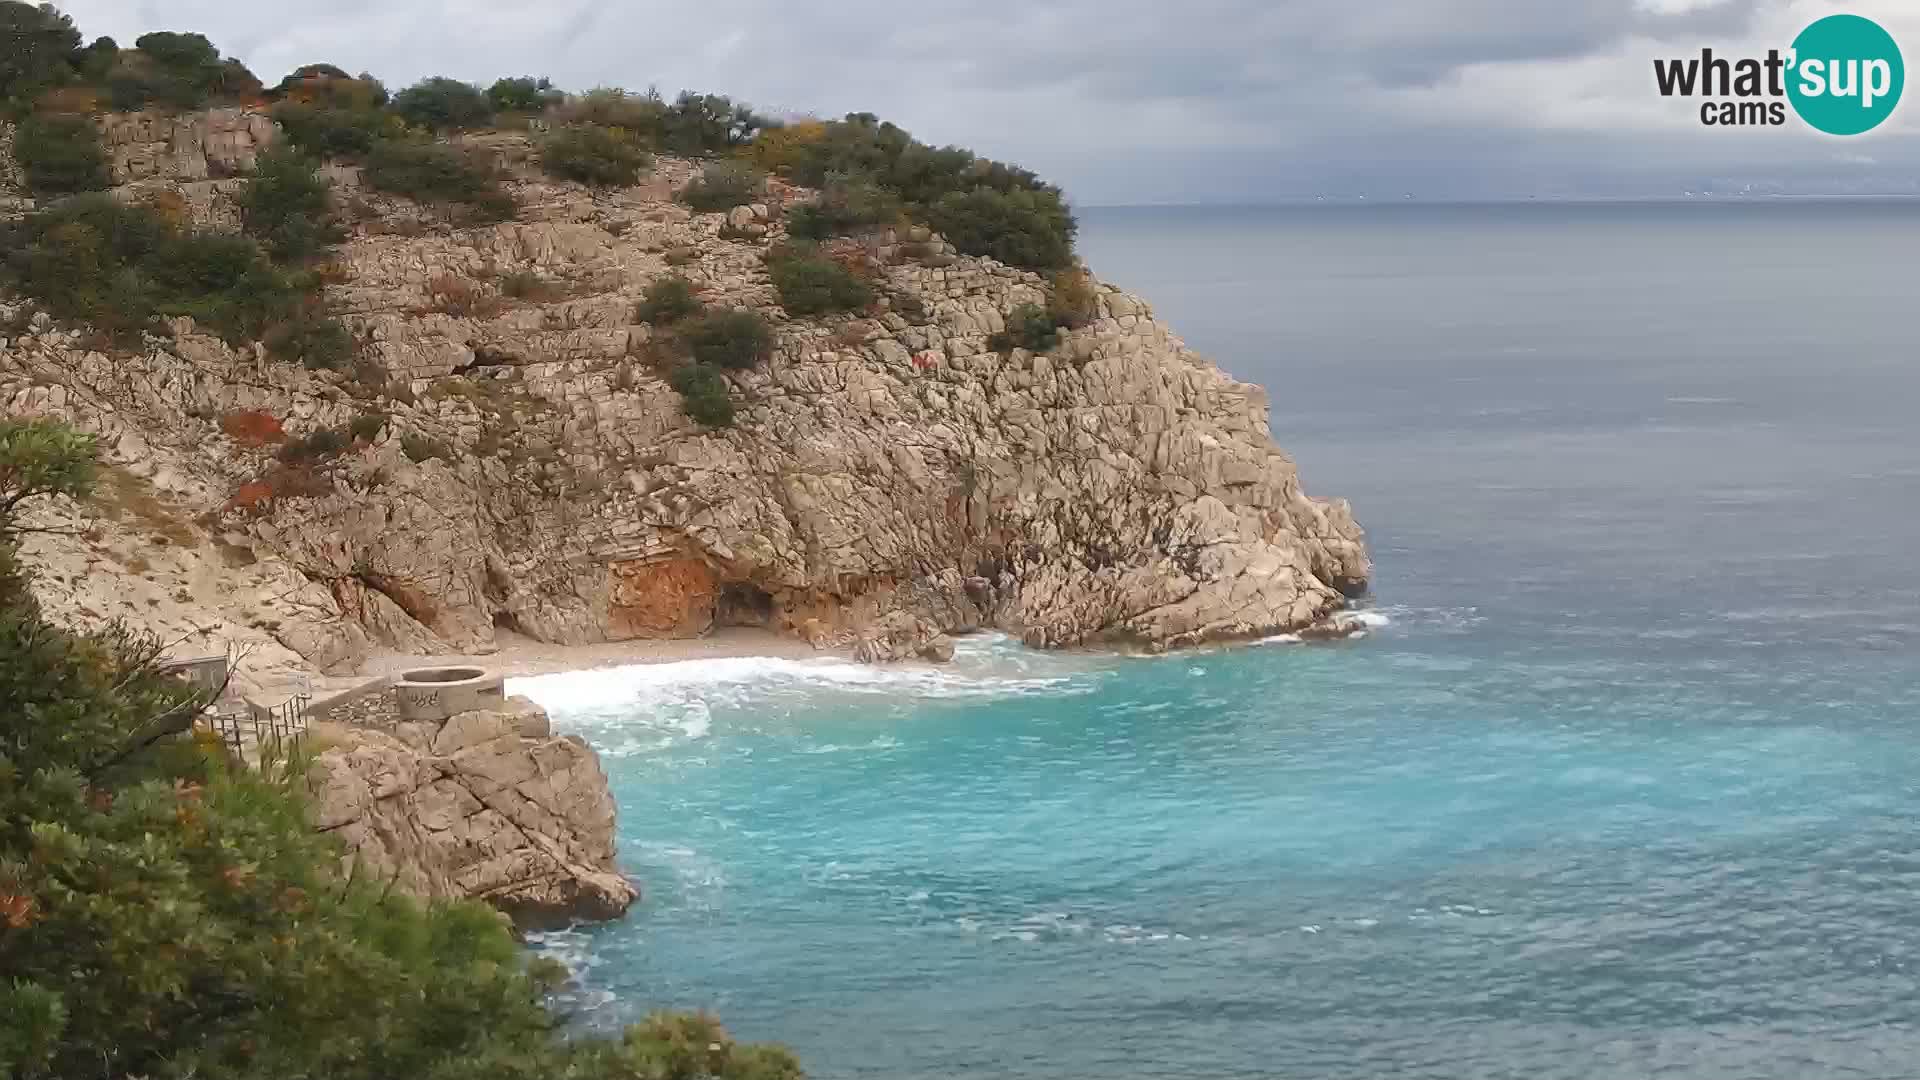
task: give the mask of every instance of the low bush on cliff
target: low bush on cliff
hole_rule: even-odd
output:
[[[334,215],[328,193],[328,183],[316,174],[316,163],[293,149],[275,148],[259,155],[255,172],[238,197],[244,229],[261,242],[277,261],[302,262],[315,258],[344,237],[344,231]]]
[[[794,182],[815,187],[828,187],[835,177],[861,177],[901,198],[910,217],[940,231],[963,253],[990,256],[1012,265],[1046,270],[1069,265],[1077,225],[1060,191],[1026,170],[983,158],[958,147],[936,148],[913,139],[907,131],[863,112],[838,121],[798,125],[805,137],[791,137],[773,130],[762,136],[773,141],[766,155],[751,154],[772,163]]]
[[[356,160],[371,151],[378,140],[392,131],[397,119],[375,107],[343,107],[296,101],[284,101],[272,107],[271,116],[281,127],[288,142],[299,150],[314,157]]]
[[[701,310],[701,303],[691,282],[679,275],[669,275],[649,283],[641,302],[636,307],[635,316],[637,321],[658,325],[667,325],[695,315]]]
[[[1002,191],[982,186],[969,191],[950,193],[921,209],[923,220],[963,253],[987,256],[1012,266],[1041,269],[1065,266],[1072,260],[1076,222],[1057,192],[1025,189]]]
[[[706,427],[730,427],[734,419],[734,409],[726,379],[719,369],[707,363],[695,362],[682,365],[674,369],[669,378],[670,385],[681,395],[683,413]]]
[[[453,146],[437,143],[384,139],[377,141],[366,159],[362,176],[374,188],[425,202],[455,204],[467,208],[478,221],[497,221],[511,218],[516,210],[512,199],[502,188],[489,164]]]
[[[841,264],[816,252],[788,249],[771,253],[768,263],[769,274],[780,297],[781,305],[790,314],[803,316],[864,309],[873,302],[874,294],[870,286]]]
[[[162,316],[186,316],[237,345],[264,338],[286,325],[298,326],[301,332],[277,352],[317,367],[323,351],[337,348],[346,333],[315,309],[303,283],[275,268],[250,238],[236,234],[197,231],[175,225],[146,207],[123,204],[106,195],[81,196],[0,228],[0,251],[7,252],[0,274],[10,286],[42,303],[57,318],[88,323],[114,336],[134,336]]]
[[[690,352],[696,360],[723,368],[739,370],[751,368],[771,355],[774,339],[772,328],[762,316],[745,308],[709,312],[686,326],[683,333]]]
[[[598,187],[630,186],[637,183],[641,175],[652,168],[653,159],[632,136],[619,129],[587,125],[573,125],[554,132],[541,141],[541,165],[550,176]]]
[[[679,200],[697,212],[719,212],[750,203],[760,197],[765,189],[766,176],[749,165],[739,162],[719,162],[707,167],[700,176],[688,183],[679,194]]]
[[[27,188],[38,197],[59,196],[80,192],[104,190],[110,183],[106,154],[100,143],[99,132],[90,118],[84,115],[40,114],[28,118],[17,127],[14,142],[14,154],[24,174]]]
[[[543,77],[522,76],[497,79],[486,91],[487,101],[497,113],[539,113],[563,100],[565,95],[554,87],[550,79]]]
[[[24,500],[88,494],[94,471],[92,440],[55,424],[0,420],[0,854],[0,1075],[25,1080],[96,1077],[244,1080],[272,1076],[357,1080],[489,1078],[500,1080],[800,1080],[793,1057],[780,1048],[737,1044],[708,1016],[654,1015],[615,1039],[568,1037],[544,997],[565,975],[556,964],[527,958],[492,912],[475,903],[416,903],[364,868],[341,875],[339,843],[307,824],[300,762],[272,762],[261,771],[230,765],[221,745],[192,731],[204,698],[155,669],[161,643],[120,628],[76,635],[47,622],[16,555],[16,516]]]
[[[829,178],[817,201],[796,206],[787,214],[788,233],[795,238],[818,241],[868,228],[899,224],[904,216],[904,206],[899,197],[868,178],[837,175]]]
[[[493,122],[493,108],[486,95],[479,87],[446,77],[431,77],[402,90],[392,98],[391,109],[410,124],[436,132],[486,127]]]
[[[1051,351],[1059,342],[1058,327],[1052,315],[1044,308],[1035,304],[1022,304],[1007,315],[1005,329],[989,336],[988,348],[1004,353],[1019,347],[1037,353]]]

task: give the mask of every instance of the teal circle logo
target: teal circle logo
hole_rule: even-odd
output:
[[[1793,60],[1788,95],[1795,111],[1812,127],[1832,135],[1854,135],[1869,131],[1884,121],[1895,109],[1904,87],[1904,67],[1900,50],[1891,35],[1874,21],[1854,14],[1826,16],[1807,26],[1793,42]]]

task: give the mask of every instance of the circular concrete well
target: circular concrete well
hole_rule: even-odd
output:
[[[501,675],[477,667],[456,666],[449,667],[413,669],[399,674],[392,687],[399,718],[408,721],[443,721],[458,713],[499,708],[505,703],[504,680]]]

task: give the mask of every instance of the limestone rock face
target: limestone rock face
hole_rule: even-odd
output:
[[[113,180],[116,184],[157,178],[176,181],[201,181],[251,172],[259,152],[271,143],[279,130],[264,110],[218,108],[176,115],[157,111],[106,115],[101,122],[102,142],[110,157]]]
[[[325,733],[339,742],[319,754],[307,774],[314,826],[338,836],[348,848],[344,870],[361,880],[394,881],[398,888],[425,898],[469,898],[487,901],[525,927],[553,926],[574,919],[608,919],[620,916],[637,897],[637,890],[613,868],[615,808],[596,754],[578,738],[553,736],[545,713],[527,699],[515,697],[499,711],[461,713],[440,724],[399,723],[387,729],[331,728]]]
[[[598,192],[541,178],[526,139],[495,134],[472,141],[496,151],[521,210],[514,222],[457,230],[425,208],[361,188],[350,166],[326,170],[358,225],[333,258],[326,297],[363,344],[356,376],[308,372],[207,336],[183,319],[136,357],[92,352],[87,336],[39,323],[0,346],[0,399],[15,409],[63,415],[114,440],[128,468],[174,485],[183,516],[258,564],[288,568],[303,581],[297,610],[276,601],[272,638],[318,665],[349,667],[368,650],[485,652],[502,626],[554,644],[700,634],[715,626],[753,624],[881,661],[943,654],[942,636],[995,626],[1042,647],[1111,643],[1157,648],[1298,629],[1324,619],[1364,587],[1371,571],[1362,535],[1345,503],[1311,498],[1269,432],[1267,396],[1192,352],[1138,298],[1096,282],[1084,323],[1045,355],[987,347],[1014,307],[1047,301],[1046,277],[957,253],[924,227],[834,242],[873,267],[880,302],[863,313],[799,319],[783,313],[762,261],[798,191],[777,185],[764,204],[699,215],[670,198],[698,166],[664,157],[641,187]],[[633,313],[648,285],[670,272],[687,276],[708,306],[754,308],[774,322],[778,344],[766,364],[728,375],[739,419],[732,429],[705,430],[685,417],[666,379],[672,347]],[[348,451],[301,472],[275,463],[275,443],[245,436],[264,423],[292,438],[378,414]],[[205,199],[215,219],[231,180],[174,184]]]

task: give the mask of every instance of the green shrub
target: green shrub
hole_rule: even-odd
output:
[[[0,251],[7,252],[3,272],[7,284],[38,301],[60,319],[86,322],[123,337],[147,328],[155,317],[186,315],[237,345],[259,339],[270,327],[301,316],[305,302],[302,287],[270,264],[250,238],[236,234],[198,232],[176,228],[145,207],[123,205],[107,195],[83,195],[8,225],[0,238]]]
[[[569,124],[587,124],[626,131],[644,146],[659,147],[662,143],[669,106],[653,91],[638,95],[618,88],[598,88],[581,95],[568,97],[554,108],[553,115],[558,122]]]
[[[456,459],[446,444],[442,441],[420,435],[408,434],[401,437],[402,450],[411,461],[418,464],[436,457],[451,463]]]
[[[690,282],[682,276],[671,275],[657,279],[648,285],[642,300],[637,306],[635,314],[637,321],[659,325],[666,325],[686,318],[698,313],[702,306]]]
[[[53,425],[0,420],[0,744],[7,748],[0,794],[0,1073],[18,1080],[136,1076],[236,1080],[283,1076],[354,1080],[489,1078],[496,1080],[801,1080],[798,1064],[778,1048],[736,1045],[712,1018],[655,1015],[611,1039],[572,1032],[544,1002],[565,977],[558,964],[528,959],[493,912],[478,904],[416,902],[365,869],[343,874],[340,841],[313,829],[305,813],[305,759],[265,756],[260,769],[232,764],[219,743],[191,734],[207,697],[156,668],[164,643],[117,627],[83,636],[46,620],[14,550],[16,505],[43,495],[85,496],[94,471],[92,440]]]
[[[668,151],[685,156],[697,156],[726,153],[749,142],[769,122],[745,105],[720,95],[683,92],[661,114],[660,145]]]
[[[283,443],[277,454],[278,460],[289,465],[297,465],[318,462],[338,455],[351,446],[350,436],[332,428],[318,428],[303,438],[292,438]]]
[[[772,328],[760,315],[744,308],[709,312],[687,326],[683,334],[693,357],[698,361],[729,369],[746,369],[754,366],[771,355],[774,339]]]
[[[1059,191],[1027,170],[982,158],[958,147],[931,147],[914,140],[906,131],[869,114],[851,114],[841,121],[806,125],[806,139],[773,138],[779,145],[779,160],[796,183],[825,188],[837,177],[861,177],[902,199],[910,217],[940,230],[963,253],[993,256],[1013,266],[1048,269],[1069,265],[1076,224]]]
[[[689,417],[707,427],[725,427],[733,424],[734,410],[727,381],[720,370],[707,363],[694,362],[682,365],[674,369],[669,378],[670,384],[681,395],[683,412]]]
[[[83,39],[71,18],[49,5],[6,2],[0,4],[0,106],[23,107],[42,91],[70,82],[74,77],[72,61]]]
[[[293,147],[314,157],[356,160],[368,153],[386,129],[388,116],[375,108],[344,108],[289,101],[276,104],[271,111],[272,118],[282,127],[288,141]]]
[[[92,120],[86,116],[59,114],[40,114],[28,118],[17,127],[14,143],[14,154],[24,173],[27,187],[37,196],[59,196],[78,192],[104,190],[110,183],[106,154],[100,143],[99,132]]]
[[[745,163],[729,161],[710,165],[696,178],[685,186],[679,194],[679,200],[698,212],[717,212],[753,202],[763,194],[766,180],[765,174]]]
[[[328,194],[328,183],[316,174],[316,162],[291,149],[272,148],[257,158],[255,173],[238,197],[245,231],[257,238],[279,262],[296,262],[310,260],[344,237],[344,231],[334,216]]]
[[[1058,344],[1059,334],[1054,319],[1044,308],[1034,304],[1024,304],[1017,307],[1006,317],[1006,329],[990,336],[988,343],[990,349],[1004,353],[1019,347],[1037,353],[1050,351]]]
[[[634,137],[621,130],[590,125],[573,125],[554,132],[541,141],[542,168],[552,177],[600,187],[630,186],[639,182],[639,177],[653,166],[652,156],[639,147]]]
[[[298,305],[287,317],[267,329],[262,339],[270,354],[285,361],[299,363],[311,370],[346,370],[354,359],[356,351],[354,339],[346,327],[324,310],[324,306],[311,298]]]
[[[554,88],[551,79],[527,77],[497,79],[486,91],[487,102],[497,112],[539,113],[565,96]]]
[[[840,263],[819,255],[783,253],[769,260],[769,272],[783,307],[789,314],[803,316],[864,309],[874,301],[873,290]]]
[[[1077,224],[1058,192],[1048,190],[999,191],[980,186],[970,191],[948,194],[924,209],[924,220],[963,253],[991,257],[1011,266],[1034,269],[1058,268],[1070,264]]]
[[[830,179],[817,201],[799,205],[787,213],[788,233],[797,238],[817,241],[867,228],[897,224],[903,218],[904,208],[900,198],[866,177],[837,176]]]
[[[370,412],[356,415],[349,424],[349,431],[354,439],[372,442],[377,438],[387,422],[387,418],[383,413]]]
[[[399,194],[423,202],[457,203],[470,207],[481,220],[503,220],[514,215],[514,203],[500,185],[489,166],[446,144],[382,139],[375,144],[366,161],[362,176],[376,189]]]
[[[391,108],[409,123],[435,132],[485,127],[492,123],[493,109],[486,95],[476,86],[446,77],[431,77],[404,89],[393,97]]]

